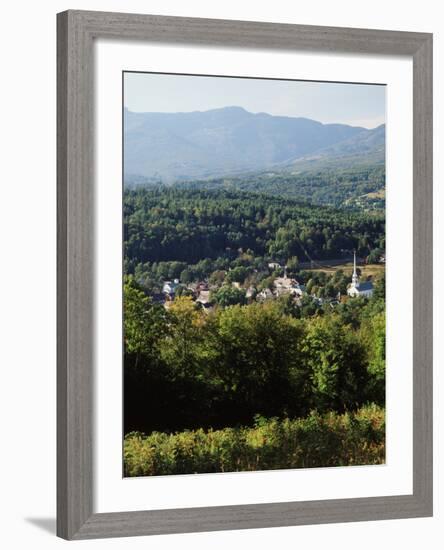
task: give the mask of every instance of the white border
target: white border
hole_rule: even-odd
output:
[[[412,264],[412,62],[406,58],[259,51],[231,48],[190,47],[98,40],[96,44],[95,100],[97,253],[96,260],[95,392],[94,407],[95,434],[94,445],[94,512],[107,512],[256,503],[412,494],[412,299],[413,287]],[[122,238],[121,229],[122,210],[121,193],[121,145],[122,70],[266,77],[387,84],[387,332],[387,464],[383,466],[354,467],[223,474],[209,474],[122,479],[121,445],[122,412],[121,255]]]

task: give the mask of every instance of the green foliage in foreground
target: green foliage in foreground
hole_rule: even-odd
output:
[[[385,325],[384,300],[357,298],[332,308],[328,305],[310,317],[298,318],[305,305],[300,308],[281,300],[245,305],[218,306],[211,312],[204,311],[189,297],[176,298],[166,309],[145,296],[131,277],[124,284],[125,392],[125,433],[137,430],[145,433],[158,432],[175,432],[196,428],[213,429],[251,425],[256,414],[266,417],[299,418],[307,416],[312,409],[324,413],[334,410],[340,413],[357,409],[370,402],[385,406]]]
[[[375,405],[369,405],[353,413],[338,414],[333,412],[322,415],[313,411],[308,417],[294,420],[256,417],[255,427],[229,428],[205,431],[201,429],[171,434],[155,432],[147,436],[138,432],[129,433],[124,440],[124,453],[125,476],[137,476],[224,472],[357,465],[383,464],[385,460],[385,410]]]

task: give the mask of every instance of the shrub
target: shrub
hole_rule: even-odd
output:
[[[341,414],[330,412],[322,415],[314,411],[308,417],[299,419],[284,419],[256,417],[254,427],[241,427],[207,431],[200,429],[169,434],[160,432],[145,435],[139,432],[132,432],[126,435],[124,443],[124,464],[125,476],[139,476],[223,472],[339,466],[383,464],[385,460],[385,410],[375,405],[368,405],[353,413],[348,412]]]

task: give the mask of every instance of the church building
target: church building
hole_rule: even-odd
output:
[[[348,287],[347,292],[348,296],[353,297],[362,296],[370,298],[373,294],[373,285],[372,281],[360,282],[357,274],[356,267],[356,254],[354,251],[354,268],[353,272],[351,285]]]

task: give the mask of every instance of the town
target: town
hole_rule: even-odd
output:
[[[288,266],[275,261],[267,263],[270,274],[267,286],[261,285],[243,285],[238,281],[227,282],[225,278],[222,284],[216,284],[208,279],[196,282],[183,283],[177,278],[165,281],[162,287],[162,292],[151,295],[154,302],[162,303],[167,310],[177,296],[190,296],[197,305],[209,313],[217,304],[226,305],[234,305],[235,303],[250,304],[254,302],[264,302],[285,297],[291,298],[296,306],[302,306],[304,298],[311,301],[320,306],[327,304],[334,307],[349,298],[360,297],[371,298],[374,290],[374,283],[371,274],[366,281],[358,273],[356,253],[354,251],[353,260],[353,270],[344,293],[339,287],[333,295],[322,295],[313,284],[304,285],[298,277],[288,276]],[[342,269],[333,269],[336,275],[336,280],[341,280],[340,288],[344,289],[344,280],[347,276]],[[381,264],[385,264],[385,255],[378,258]],[[224,301],[220,299],[221,292],[229,299]],[[302,273],[304,279],[307,278],[308,271]],[[312,282],[313,276],[308,280]]]

